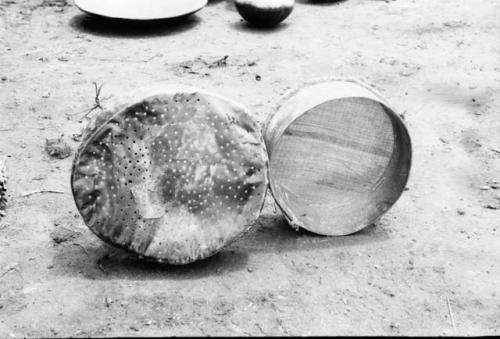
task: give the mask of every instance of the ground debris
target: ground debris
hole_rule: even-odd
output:
[[[490,148],[491,151],[495,153],[500,154],[500,149],[498,148]]]
[[[450,21],[443,23],[443,26],[447,28],[453,29],[460,28],[469,27],[470,25],[466,22],[460,20],[458,21]]]
[[[379,60],[379,63],[385,64],[391,66],[392,66],[398,69],[398,74],[406,77],[411,76],[418,72],[422,67],[421,65],[415,63],[409,62],[401,62],[400,60],[390,57],[384,57]]]
[[[83,134],[81,133],[74,133],[76,134],[72,134],[71,138],[73,141],[80,142],[82,140]]]
[[[31,10],[35,10],[39,8],[54,8],[59,9],[59,10],[70,6],[70,3],[66,0],[43,0],[42,2],[38,4],[31,7],[30,8]]]
[[[410,63],[403,62],[401,65],[402,65],[402,69],[399,72],[400,75],[405,77],[410,76],[416,73],[421,69],[421,65]]]
[[[62,7],[69,6],[69,4],[67,0],[44,0],[40,6],[43,7]]]
[[[257,60],[250,60],[238,61],[233,58],[230,59],[229,55],[224,55],[224,56],[215,58],[211,58],[197,57],[195,59],[183,61],[179,63],[174,64],[172,68],[175,72],[183,74],[192,74],[204,76],[210,76],[210,70],[221,68],[232,67],[246,70],[250,67],[257,65]]]
[[[71,148],[68,143],[65,142],[61,136],[60,138],[50,139],[46,139],[45,149],[49,156],[59,159],[64,159],[70,156],[71,154]]]
[[[18,263],[14,263],[12,264],[11,264],[6,267],[5,267],[4,271],[0,276],[0,278],[2,278],[7,274],[12,271],[16,271],[20,276],[22,278],[23,278],[19,270],[19,265]]]
[[[7,201],[7,186],[6,167],[6,163],[5,159],[0,159],[0,217],[1,219],[4,215],[5,217],[5,212]]]
[[[95,91],[94,104],[91,108],[81,111],[74,113],[69,113],[71,114],[66,113],[67,118],[70,120],[71,116],[78,115],[85,113],[84,115],[79,118],[79,122],[83,121],[83,119],[87,118],[92,112],[98,109],[103,110],[102,102],[111,98],[111,96],[106,97],[102,98],[100,97],[103,85],[104,84],[97,85],[97,83],[93,82],[94,87]],[[74,138],[72,139],[76,141]]]
[[[61,244],[75,239],[81,235],[80,233],[60,226],[56,226],[56,227],[50,234],[50,236],[52,240],[55,244]]]
[[[28,191],[23,193],[18,197],[27,197],[36,194],[50,193],[55,194],[64,194],[64,192],[56,190],[35,190],[33,191]]]
[[[208,67],[211,68],[223,67],[227,66],[227,60],[229,56],[227,55],[226,55],[221,58],[215,61],[208,64]]]
[[[447,297],[446,296],[447,305],[450,318],[451,324],[453,328],[454,331],[456,331],[456,327],[454,318],[453,313],[450,302],[450,299]]]

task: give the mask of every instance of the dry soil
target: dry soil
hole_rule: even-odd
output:
[[[420,0],[320,2],[298,1],[293,13],[277,30],[254,30],[243,23],[230,1],[211,1],[206,8],[183,21],[142,26],[104,22],[89,17],[65,0],[0,1],[0,158],[5,157],[8,179],[8,204],[0,224],[0,337],[39,337],[149,335],[492,335],[500,332],[500,2],[493,0]],[[99,101],[104,107],[109,96],[160,81],[179,82],[218,92],[249,106],[262,123],[285,91],[315,77],[358,77],[374,85],[403,116],[413,140],[414,158],[410,181],[402,197],[378,223],[354,235],[343,237],[324,237],[288,228],[269,195],[263,213],[251,232],[214,257],[182,268],[148,264],[100,242],[85,226],[75,207],[69,184],[71,162],[86,120],[79,121],[95,104],[94,82],[103,86]],[[57,138],[71,146],[71,155],[49,156],[45,140]]]

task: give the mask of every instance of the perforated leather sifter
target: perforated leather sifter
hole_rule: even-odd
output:
[[[267,186],[267,157],[262,136],[246,108],[221,96],[187,86],[169,86],[139,92],[117,100],[115,107],[97,116],[88,127],[74,160],[71,181],[74,198],[78,209],[89,228],[102,239],[116,246],[132,251],[145,258],[173,264],[185,264],[214,254],[249,228],[262,209]]]

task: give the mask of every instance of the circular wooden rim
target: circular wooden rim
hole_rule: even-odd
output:
[[[349,77],[321,77],[319,78],[315,78],[304,82],[298,86],[292,88],[283,93],[279,99],[275,103],[271,110],[272,113],[268,115],[263,125],[263,134],[266,140],[267,133],[266,135],[270,122],[275,118],[276,114],[284,104],[292,97],[300,91],[305,88],[314,85],[322,83],[331,82],[346,82],[353,83],[367,90],[372,92],[379,100],[383,104],[394,114],[397,115],[395,110],[389,105],[384,97],[369,85],[367,81],[355,78]]]
[[[278,206],[291,226],[295,228],[304,228],[317,233],[316,231],[308,229],[305,225],[282,200],[280,196],[275,195],[276,189],[271,171],[272,153],[273,145],[270,144],[271,140],[279,140],[281,133],[271,138],[269,129],[270,125],[277,116],[284,104],[303,89],[318,84],[332,82],[348,82],[360,86],[375,96],[377,102],[382,105],[392,122],[395,122],[394,132],[399,141],[400,147],[405,148],[405,152],[404,161],[406,162],[408,169],[404,176],[403,182],[393,203],[384,211],[365,224],[356,225],[350,233],[339,233],[334,231],[330,233],[322,233],[320,234],[336,236],[352,234],[372,224],[390,209],[401,196],[409,179],[412,160],[412,152],[411,139],[408,131],[403,121],[396,112],[379,93],[366,83],[352,78],[330,78],[319,78],[308,81],[295,88],[291,89],[285,93],[275,106],[272,114],[266,119],[263,130],[264,138],[269,157],[269,184],[271,192]],[[293,118],[287,126],[290,126],[299,116]],[[373,100],[371,97],[367,99]]]

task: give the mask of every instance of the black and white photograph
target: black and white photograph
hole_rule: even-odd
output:
[[[500,0],[0,0],[0,338],[55,338],[336,336],[469,337],[500,335]]]

